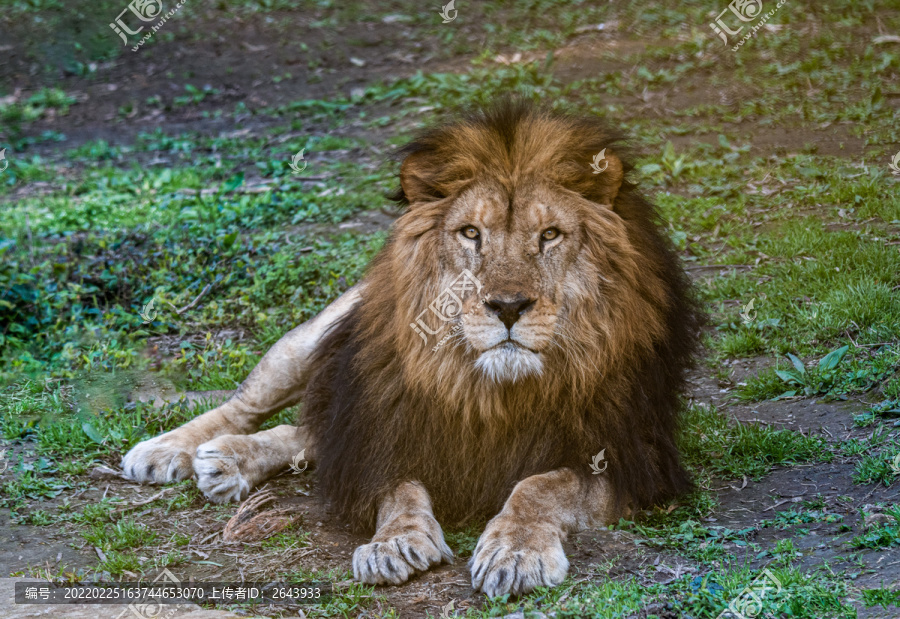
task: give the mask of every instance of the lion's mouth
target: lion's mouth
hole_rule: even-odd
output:
[[[526,351],[535,354],[539,354],[539,352],[526,346],[515,340],[511,339],[507,339],[487,350],[503,350],[517,352]]]
[[[476,362],[476,367],[482,371],[486,377],[498,382],[514,382],[525,377],[542,374],[543,364],[539,353],[511,339],[507,339],[480,354]]]

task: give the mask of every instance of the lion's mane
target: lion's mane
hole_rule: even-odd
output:
[[[620,139],[598,119],[555,114],[520,101],[507,100],[426,132],[399,152],[427,162],[417,180],[429,188],[433,200],[417,201],[398,219],[387,242],[368,270],[363,301],[330,330],[315,354],[301,415],[316,444],[318,485],[335,513],[362,531],[374,529],[378,499],[402,481],[419,480],[429,491],[437,519],[446,526],[489,517],[500,509],[517,480],[565,466],[589,478],[591,456],[604,448],[609,476],[619,509],[647,507],[681,494],[692,486],[676,447],[679,397],[698,339],[701,316],[686,276],[653,208],[628,181],[622,183],[611,210],[601,206],[583,223],[589,240],[579,259],[592,261],[604,275],[593,302],[567,309],[566,336],[547,353],[543,374],[512,383],[491,383],[473,367],[474,352],[453,342],[435,352],[409,326],[446,284],[448,273],[440,254],[443,212],[460,189],[481,178],[491,178],[513,193],[518,180],[534,173],[592,201],[606,189],[587,165],[594,153],[614,145],[621,157]],[[401,188],[397,200],[409,204]]]

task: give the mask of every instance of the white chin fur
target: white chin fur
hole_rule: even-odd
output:
[[[543,369],[543,365],[539,355],[513,345],[502,345],[486,351],[480,355],[476,362],[476,368],[482,371],[487,378],[497,382],[514,382],[532,375],[540,375]]]

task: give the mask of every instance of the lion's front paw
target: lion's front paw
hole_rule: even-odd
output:
[[[540,586],[555,586],[564,580],[568,569],[568,562],[561,543],[561,534],[558,528],[544,523],[521,523],[512,518],[501,516],[494,517],[479,540],[470,563],[473,588],[482,591],[490,597],[511,593],[515,595],[526,593]]]
[[[241,461],[239,457],[234,451],[228,448],[226,443],[230,436],[222,436],[201,445],[197,448],[193,464],[193,469],[196,475],[198,488],[214,503],[226,503],[232,501],[241,501],[248,496],[251,486],[250,482],[242,475],[240,468]]]
[[[192,460],[197,444],[191,438],[179,434],[179,430],[175,430],[137,444],[122,458],[121,466],[126,477],[141,483],[166,483],[190,478],[193,474]]]
[[[413,531],[394,536],[384,541],[370,543],[356,548],[353,558],[354,579],[369,584],[400,584],[406,581],[417,572],[425,571],[434,565],[438,565],[443,561],[452,562],[453,557],[452,552],[444,541],[440,528],[435,521],[438,530],[437,543],[434,535],[421,531]]]

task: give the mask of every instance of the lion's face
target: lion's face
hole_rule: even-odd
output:
[[[442,262],[474,272],[482,287],[479,293],[464,300],[464,312],[460,315],[458,340],[473,352],[475,365],[488,377],[497,381],[512,381],[542,372],[546,354],[551,347],[562,348],[558,340],[565,335],[569,307],[585,296],[592,277],[579,257],[582,247],[581,215],[569,196],[549,185],[537,183],[520,188],[512,198],[494,182],[486,181],[468,189],[452,203],[443,222],[441,250]]]
[[[604,131],[563,117],[535,113],[513,118],[484,118],[435,130],[413,143],[400,169],[401,192],[411,208],[395,223],[395,230],[381,265],[374,270],[384,313],[377,319],[392,318],[395,328],[390,346],[396,349],[411,382],[450,398],[471,396],[469,385],[478,385],[478,398],[489,393],[587,393],[611,365],[639,350],[648,350],[663,334],[662,312],[668,301],[657,270],[636,246],[649,233],[629,219],[629,207],[618,198],[626,170]],[[440,314],[434,304],[466,270],[478,280],[478,293],[462,297],[462,310]],[[497,390],[489,385],[521,382],[527,386],[525,390]],[[608,164],[597,174],[589,165],[603,152]],[[368,328],[373,337],[384,323],[373,320]],[[386,291],[396,294],[396,302],[388,302]]]

